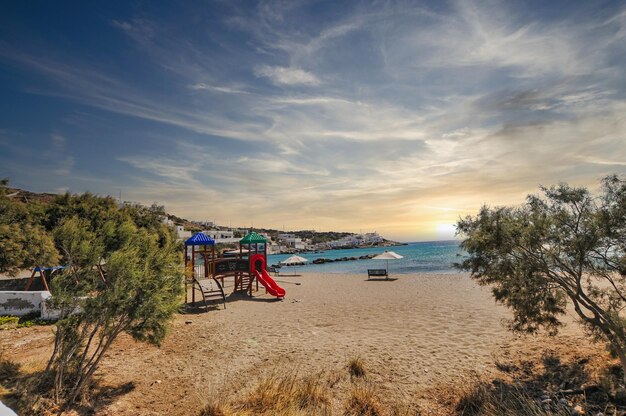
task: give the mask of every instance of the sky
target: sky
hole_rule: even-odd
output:
[[[481,206],[518,205],[540,186],[564,182],[596,189],[603,175],[626,174],[626,3],[622,1],[233,1],[125,1],[93,2],[39,1],[0,3],[0,177],[8,177],[12,186],[39,192],[91,192],[149,204],[157,202],[176,215],[196,220],[212,220],[226,226],[373,232],[399,241],[420,241],[452,238],[457,218],[476,213]]]

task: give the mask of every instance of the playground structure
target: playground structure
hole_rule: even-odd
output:
[[[50,291],[49,283],[47,282],[51,281],[54,274],[65,269],[65,266],[44,267],[36,266],[33,270],[25,286],[24,291],[29,291],[32,284],[38,276],[41,280],[44,290]]]
[[[196,292],[199,292],[201,299],[206,306],[209,300],[221,300],[226,308],[225,278],[234,278],[233,292],[246,292],[251,297],[255,286],[258,291],[259,282],[266,289],[267,293],[278,298],[284,298],[285,292],[270,276],[266,269],[267,257],[267,239],[253,231],[248,234],[239,242],[239,251],[224,253],[220,256],[216,256],[215,241],[200,231],[185,241],[185,302],[189,303],[189,289],[191,285],[191,303],[196,304]]]

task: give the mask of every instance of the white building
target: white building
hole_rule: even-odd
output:
[[[306,248],[306,244],[302,239],[298,237],[293,234],[279,234],[278,238],[279,238],[280,241],[284,242],[287,247],[290,248],[298,250],[303,250]]]
[[[282,246],[276,242],[270,239],[269,237],[265,236],[268,240],[267,247],[267,254],[269,255],[274,254],[278,254],[282,252],[287,251],[287,247],[286,246]]]
[[[378,233],[374,232],[372,233],[367,233],[363,235],[363,238],[364,242],[372,244],[377,243],[382,243],[384,240]]]
[[[352,246],[371,245],[381,243],[385,240],[377,233],[373,232],[374,233],[357,234],[349,235],[337,240],[329,242],[328,246],[332,248],[348,247]]]
[[[238,243],[241,239],[238,237],[234,237],[234,231],[230,230],[204,230],[203,233],[204,234],[211,238],[217,243]]]
[[[191,237],[191,231],[188,231],[184,229],[184,226],[178,225],[174,227],[175,228],[178,238],[182,240],[185,240]]]

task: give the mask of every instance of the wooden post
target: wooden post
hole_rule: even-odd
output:
[[[40,274],[43,284],[44,287],[46,291],[50,291],[49,286],[48,286],[44,272],[44,270],[40,268]],[[52,275],[52,270],[51,273]]]
[[[214,276],[215,276],[215,264],[216,260],[215,249],[215,244],[213,244],[212,247],[212,258],[211,271],[211,275]]]
[[[249,241],[248,246],[248,251],[249,271],[249,296],[252,297],[252,279],[255,279],[255,275],[252,270],[255,270],[255,266],[251,261],[252,257],[251,250],[251,244]],[[255,255],[256,253],[256,242],[255,244]]]
[[[28,291],[31,285],[35,275],[36,271],[38,267],[38,266],[34,268],[33,269],[32,273],[26,285],[24,290],[27,291]]]
[[[203,255],[204,273],[204,277],[207,278],[208,278],[208,250],[206,245],[204,246],[203,247]]]
[[[195,246],[192,245],[192,253],[191,258],[192,266],[191,270],[192,270],[193,283],[192,284],[192,303],[195,304]]]

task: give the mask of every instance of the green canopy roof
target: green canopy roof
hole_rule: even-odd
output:
[[[262,243],[266,243],[267,239],[264,237],[260,235],[255,232],[249,232],[244,238],[240,240],[240,244],[247,244]]]

